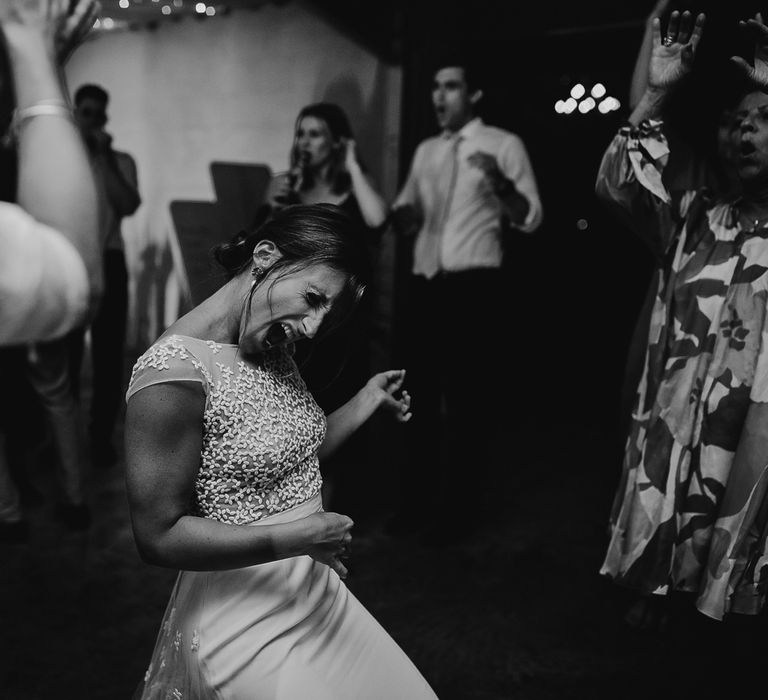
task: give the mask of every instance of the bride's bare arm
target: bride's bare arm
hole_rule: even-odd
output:
[[[155,565],[187,570],[222,570],[243,567],[305,554],[334,568],[343,578],[347,570],[339,560],[349,544],[352,519],[335,513],[317,513],[293,522],[270,525],[231,525],[190,514],[195,480],[200,464],[205,396],[201,386],[193,382],[175,382],[151,385],[135,393],[128,401],[125,426],[126,440],[126,473],[128,496],[134,534],[139,552],[144,560]]]

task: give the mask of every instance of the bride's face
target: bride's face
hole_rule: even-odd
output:
[[[249,301],[245,304],[241,320],[239,345],[244,354],[256,354],[274,347],[285,346],[304,339],[314,337],[327,314],[342,291],[346,280],[343,274],[324,264],[318,264],[275,277],[269,273],[254,288]]]

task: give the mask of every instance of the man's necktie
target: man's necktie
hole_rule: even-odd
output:
[[[434,233],[426,273],[427,277],[431,278],[441,270],[441,254],[442,240],[452,204],[457,180],[459,160],[459,146],[462,139],[462,135],[458,134],[452,137],[443,166],[440,171],[438,189],[438,195],[435,200],[438,211],[435,221]]]

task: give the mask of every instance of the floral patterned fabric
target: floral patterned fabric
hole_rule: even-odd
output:
[[[720,201],[705,189],[670,195],[664,187],[661,175],[669,153],[660,122],[645,122],[638,129],[624,127],[606,150],[597,179],[597,194],[624,215],[628,223],[646,239],[663,263],[651,320],[643,373],[637,391],[620,482],[611,516],[611,538],[601,572],[638,592],[664,594],[674,590],[695,592],[700,611],[719,620],[728,612],[758,613],[765,601],[766,521],[764,498],[768,476],[768,332],[766,313],[768,290],[768,219],[744,225],[737,201]]]

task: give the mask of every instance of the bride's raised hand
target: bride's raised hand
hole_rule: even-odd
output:
[[[382,409],[388,412],[399,422],[407,422],[411,417],[411,398],[409,393],[402,388],[404,383],[406,371],[402,370],[389,370],[377,373],[370,378],[364,388],[372,398],[379,411]]]

